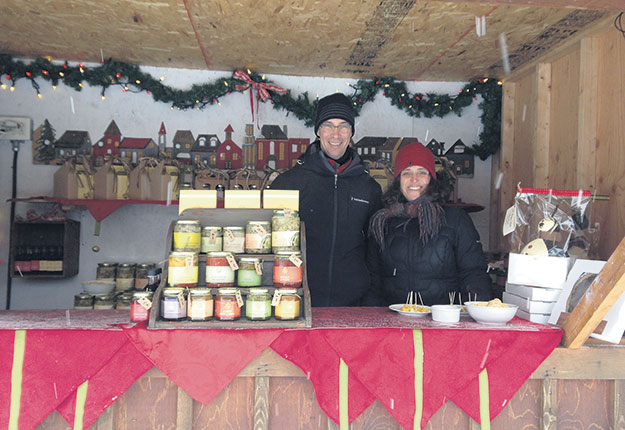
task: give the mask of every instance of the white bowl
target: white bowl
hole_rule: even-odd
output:
[[[502,304],[506,306],[502,307],[486,306],[487,302],[481,302],[465,302],[465,305],[470,316],[476,321],[483,324],[500,325],[504,324],[511,320],[515,315],[518,309],[518,306],[510,304]]]
[[[102,294],[107,294],[111,293],[114,289],[116,284],[115,281],[103,280],[94,280],[92,281],[86,281],[82,283],[84,290],[88,293],[93,295]]]
[[[438,305],[432,305],[431,308],[432,314],[432,318],[434,321],[446,323],[455,323],[459,321],[460,315],[460,305]]]

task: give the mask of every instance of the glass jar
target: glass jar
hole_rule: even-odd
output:
[[[151,301],[153,297],[153,293],[149,291],[135,291],[132,296],[130,307],[130,320],[134,322],[148,321],[149,317],[150,309],[143,306],[142,301],[146,299]]]
[[[155,292],[158,287],[160,283],[161,276],[161,268],[151,267],[147,273],[147,284],[144,290]]]
[[[236,288],[219,288],[215,300],[215,308],[214,313],[216,318],[220,320],[236,320],[240,318],[241,314],[241,308],[237,300],[237,294],[239,290]]]
[[[171,286],[187,287],[196,285],[198,281],[198,254],[191,252],[171,252],[169,256],[168,271],[168,284]]]
[[[245,253],[245,237],[244,228],[240,226],[230,226],[223,228],[223,251],[234,253]]]
[[[94,296],[86,292],[82,292],[74,296],[74,309],[79,310],[89,310],[93,309],[94,300]]]
[[[289,210],[274,210],[272,218],[272,249],[273,253],[292,251],[299,251],[300,241],[300,219],[297,211]]]
[[[262,260],[260,258],[250,257],[243,257],[239,259],[239,268],[237,271],[237,285],[240,287],[256,287],[262,285],[262,269],[260,275],[256,270],[256,264],[261,264],[262,268]]]
[[[120,263],[117,268],[116,285],[115,290],[119,292],[129,290],[134,288],[134,283],[135,271],[136,265],[129,263]]]
[[[275,318],[279,320],[292,320],[300,318],[301,306],[301,298],[297,293],[297,289],[283,289],[278,292],[282,294],[279,302],[275,309]]]
[[[271,299],[267,288],[250,288],[248,293],[246,303],[245,302],[246,311],[245,309],[246,318],[250,320],[268,320],[271,316]]]
[[[148,273],[151,268],[153,268],[153,263],[140,263],[142,264],[137,264],[135,272],[135,277],[134,286],[135,290],[144,290],[148,284]]]
[[[271,242],[271,223],[268,221],[248,221],[246,225],[245,234],[245,252],[251,254],[264,254],[271,253],[272,249]]]
[[[96,271],[96,280],[107,280],[114,281],[116,277],[117,267],[117,263],[103,262],[98,264]]]
[[[173,251],[182,252],[194,252],[199,253],[201,248],[201,226],[199,220],[178,220],[174,226],[173,239]]]
[[[275,254],[274,259],[273,278],[274,286],[277,288],[299,288],[302,282],[303,269],[302,265],[298,266],[291,261],[291,256],[294,255],[299,258],[301,257],[301,252],[280,252]]]
[[[180,321],[186,319],[187,315],[187,308],[186,303],[182,307],[178,296],[181,292],[186,301],[185,288],[173,287],[163,288],[161,303],[161,317],[166,320],[175,321]]]
[[[132,292],[123,292],[125,293],[121,294],[117,297],[115,308],[117,309],[124,310],[128,310],[131,308]]]
[[[199,288],[194,288],[189,291],[187,315],[189,320],[196,321],[206,321],[212,319],[213,315],[213,307],[214,303],[211,288]]]
[[[94,300],[93,309],[102,310],[114,309],[115,301],[115,296],[111,294],[102,294],[100,295],[94,295]]]
[[[202,229],[201,244],[201,252],[204,253],[213,252],[217,251],[218,252],[223,250],[223,231],[222,227],[216,226],[207,226]]]
[[[206,269],[205,278],[207,287],[215,287],[219,288],[224,287],[230,287],[234,286],[234,282],[235,272],[230,265],[227,258],[233,254],[226,252],[208,252],[206,258]]]

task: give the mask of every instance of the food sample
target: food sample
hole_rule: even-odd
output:
[[[497,298],[494,299],[487,302],[478,302],[472,303],[478,306],[493,307],[503,308],[510,307],[506,304],[501,302],[501,300]]]
[[[414,304],[406,304],[401,307],[401,311],[405,312],[424,313],[430,312],[429,308],[425,307],[426,306],[421,306]]]

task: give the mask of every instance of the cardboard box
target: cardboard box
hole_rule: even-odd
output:
[[[530,313],[550,314],[555,306],[556,302],[550,302],[536,301],[532,300],[506,292],[504,292],[502,296],[502,302],[512,304],[519,306],[519,310],[520,309]]]
[[[161,161],[149,174],[150,187],[149,200],[162,201],[166,201],[177,200],[179,191],[178,184],[178,167],[165,164],[165,161]]]
[[[149,174],[158,164],[157,160],[153,158],[141,158],[137,166],[130,171],[128,179],[128,195],[130,200],[150,200],[150,183]]]
[[[265,189],[263,192],[263,208],[268,209],[289,209],[299,211],[299,190],[279,190]]]
[[[198,209],[212,209],[217,207],[217,190],[180,190],[179,205],[179,214],[181,214],[184,210],[193,208]]]
[[[93,178],[93,173],[90,167],[85,163],[78,163],[73,159],[69,159],[58,169],[55,172],[53,176],[53,196],[58,198],[67,199],[93,199],[94,195]]]
[[[94,183],[94,198],[101,200],[124,200],[129,198],[129,180],[130,166],[125,164],[115,164],[115,160],[110,159],[93,175]]]
[[[261,190],[226,190],[224,193],[224,208],[236,208],[259,209],[261,208]]]
[[[523,254],[510,253],[509,257],[507,282],[514,284],[543,287],[553,289],[562,289],[565,284],[568,272],[572,265],[574,258],[543,256],[521,255]]]
[[[557,302],[558,299],[563,290],[559,289],[551,289],[540,287],[513,284],[509,282],[506,282],[505,291],[523,297],[533,300],[549,302]]]
[[[544,324],[548,324],[549,316],[549,314],[534,313],[530,313],[526,311],[519,309],[517,312],[516,316],[520,318],[528,320],[532,322]]]

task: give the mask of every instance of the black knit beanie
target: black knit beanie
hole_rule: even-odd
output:
[[[327,120],[337,118],[347,121],[351,126],[353,135],[355,131],[354,111],[353,108],[352,103],[348,97],[341,93],[335,93],[319,100],[317,107],[315,125],[315,134],[316,134],[321,123]]]

